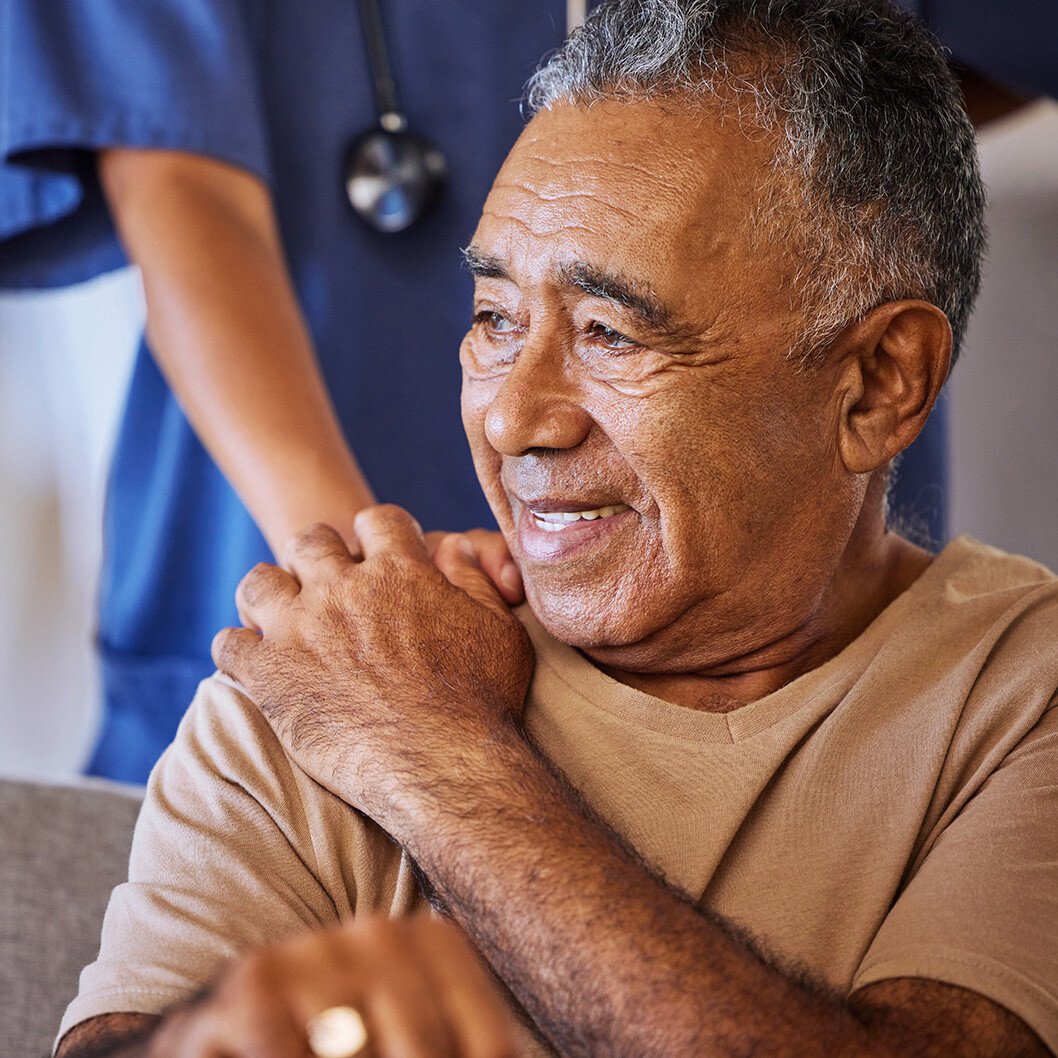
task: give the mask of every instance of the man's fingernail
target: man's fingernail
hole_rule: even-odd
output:
[[[459,545],[460,549],[465,556],[471,559],[476,560],[477,557],[476,552],[469,538],[463,535],[459,535]]]
[[[503,567],[500,573],[500,581],[504,588],[513,593],[518,593],[521,589],[520,573],[516,565],[512,562],[508,561]]]

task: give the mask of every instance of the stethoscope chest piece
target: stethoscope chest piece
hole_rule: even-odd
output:
[[[362,134],[352,141],[347,151],[345,167],[345,187],[351,207],[372,228],[388,234],[406,230],[438,200],[444,184],[447,168],[443,152],[422,137],[404,130],[392,131],[378,127]]]
[[[378,122],[376,126],[355,138],[348,147],[344,160],[343,177],[346,194],[354,211],[371,228],[384,233],[396,233],[407,229],[421,217],[440,196],[446,176],[446,161],[439,148],[422,137],[407,130],[408,123],[400,105],[385,38],[379,0],[359,0],[365,47],[373,85]]]

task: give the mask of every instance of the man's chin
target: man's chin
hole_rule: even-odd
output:
[[[564,591],[544,590],[527,578],[525,585],[527,602],[538,622],[552,637],[576,649],[591,651],[630,646],[656,630],[646,621],[643,609],[623,600],[620,592],[614,592],[611,586],[600,586],[590,589],[572,589]]]

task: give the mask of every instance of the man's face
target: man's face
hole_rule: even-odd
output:
[[[479,476],[525,581],[529,603],[551,633],[602,660],[665,671],[693,664],[717,665],[796,627],[812,608],[850,533],[859,490],[840,466],[834,435],[839,410],[831,370],[797,371],[786,357],[802,321],[790,295],[796,262],[753,227],[774,144],[672,101],[665,105],[606,102],[587,109],[563,106],[533,118],[494,183],[467,257],[475,274],[474,321],[461,347],[464,419]]]

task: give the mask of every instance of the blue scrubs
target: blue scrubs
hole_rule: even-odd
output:
[[[1058,3],[1050,0],[922,0],[894,0],[902,7],[918,14],[951,52],[954,60],[981,73],[993,81],[1029,96],[1044,95],[1058,98]]]
[[[494,524],[474,474],[459,414],[458,346],[469,316],[471,288],[458,256],[476,225],[489,184],[522,125],[516,101],[531,70],[565,33],[563,0],[444,0],[384,0],[387,34],[411,126],[441,146],[450,166],[450,179],[441,208],[406,233],[386,236],[368,230],[348,209],[340,174],[347,141],[376,122],[356,0],[0,0],[0,288],[43,288],[82,280],[125,263],[95,177],[93,152],[107,146],[178,149],[225,160],[258,175],[271,188],[294,281],[344,431],[378,497],[410,508],[427,528],[459,529]],[[199,680],[212,670],[208,649],[215,630],[238,622],[232,595],[241,575],[270,552],[250,517],[201,446],[144,346],[138,353],[109,483],[98,633],[105,695],[104,724],[89,772],[140,782],[171,738]]]

